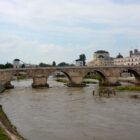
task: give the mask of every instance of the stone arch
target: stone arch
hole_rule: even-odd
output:
[[[132,69],[128,69],[128,72],[133,74],[135,77],[139,77],[140,76],[137,71]]]
[[[136,77],[140,76],[136,70],[128,68],[126,68],[121,70],[120,69],[119,75],[121,76],[122,73],[127,72],[125,73],[130,73],[134,75]]]
[[[99,70],[90,70],[86,72],[83,78],[87,76],[85,75],[88,75],[88,73],[94,73],[97,74],[95,73],[99,74],[100,77],[99,82],[101,85],[104,85],[106,80],[106,77],[103,71]]]
[[[72,81],[70,75],[66,72],[62,70],[57,70],[56,68],[56,70],[49,72],[47,76],[47,83],[49,86],[48,80],[50,76],[56,72],[58,72],[59,74],[59,72],[64,74],[67,79],[68,79],[68,83],[72,83],[70,82]]]
[[[33,76],[31,75],[29,75],[28,71],[25,69],[15,69],[11,70],[11,72],[12,74],[10,82],[11,86],[12,87],[10,88],[15,87],[15,88],[22,85],[19,84],[19,81],[20,83],[24,82],[24,84],[22,86],[25,87],[30,87],[32,85],[33,81]],[[25,82],[26,79],[26,84]],[[25,81],[22,81],[23,80]]]
[[[99,74],[101,78],[102,79],[99,79],[100,84],[103,85],[105,84],[106,78],[105,74],[102,72],[98,70],[95,70],[95,72]]]
[[[72,81],[70,75],[66,72],[61,70],[60,72],[64,73],[66,75],[70,82]]]
[[[134,83],[139,85],[140,83],[140,75],[137,71],[137,70],[129,68],[125,68],[127,69],[124,69],[120,71],[120,77],[123,72],[127,72],[134,75],[135,78]]]
[[[60,72],[63,73],[71,82],[71,78],[70,75],[66,72],[62,70],[56,70],[49,72],[50,73],[46,76],[48,77],[52,74],[56,72]]]

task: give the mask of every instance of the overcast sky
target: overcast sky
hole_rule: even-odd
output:
[[[103,49],[109,51],[111,56],[115,57],[120,51],[124,56],[127,56],[130,49],[140,49],[140,0],[0,0],[0,63],[12,62],[13,59],[18,58],[22,60],[27,63],[34,63],[36,64],[40,62],[51,63],[55,61],[58,63],[64,61],[70,63],[74,62],[74,60],[78,58],[81,53],[84,53],[86,56],[88,61],[92,60],[92,56],[95,51]]]

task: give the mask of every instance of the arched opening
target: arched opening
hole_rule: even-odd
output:
[[[103,73],[99,71],[95,70],[96,71],[90,71],[85,75],[83,79],[83,83],[88,84],[99,84],[103,85],[104,84],[106,79]]]
[[[122,85],[129,85],[133,84],[140,83],[140,76],[135,70],[129,69],[124,69],[126,70],[122,70],[120,73],[119,81],[120,81]]]
[[[56,72],[51,72],[53,73],[49,74],[47,81],[47,85],[48,83],[49,87],[62,87],[68,84],[71,80],[70,76],[65,72],[61,71],[54,71]]]
[[[23,87],[24,88],[31,87],[33,82],[33,78],[30,76],[29,75],[26,71],[18,71],[14,73],[12,79],[11,83],[15,88],[19,88]]]

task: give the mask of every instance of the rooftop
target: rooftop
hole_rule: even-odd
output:
[[[110,53],[107,51],[103,50],[99,50],[94,53]]]

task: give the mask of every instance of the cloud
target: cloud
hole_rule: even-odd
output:
[[[140,1],[138,0],[111,0],[115,3],[122,4],[128,4],[126,5],[131,4],[140,4]]]
[[[37,40],[33,40],[31,41],[24,39],[23,39],[18,36],[12,36],[8,35],[10,36],[0,36],[0,50],[3,55],[1,56],[1,60],[4,62],[8,61],[12,63],[13,59],[18,58],[25,62],[25,63],[29,63],[31,62],[37,64],[41,62],[50,63],[54,60],[58,63],[63,61],[66,62],[72,63],[79,57],[79,53],[84,53],[86,49],[90,48],[89,46],[86,48],[81,48],[81,46],[74,46],[73,48],[72,44],[66,45],[68,46],[63,46],[55,44],[51,44],[43,43]]]
[[[140,28],[140,6],[138,1],[124,0],[120,1],[116,0],[50,0],[52,1],[46,0],[0,0],[0,25],[1,29],[0,36],[0,51],[3,55],[0,61],[4,61],[7,59],[13,59],[16,57],[20,57],[26,60],[26,61],[30,60],[32,62],[37,63],[40,61],[52,62],[55,58],[59,62],[64,60],[70,62],[74,60],[79,54],[84,52],[88,55],[88,59],[92,58],[92,54],[95,49],[106,49],[111,50],[113,55],[116,55],[117,51],[124,46],[128,46],[123,51],[124,54],[132,45],[140,44],[139,38],[140,34],[139,30]]]

